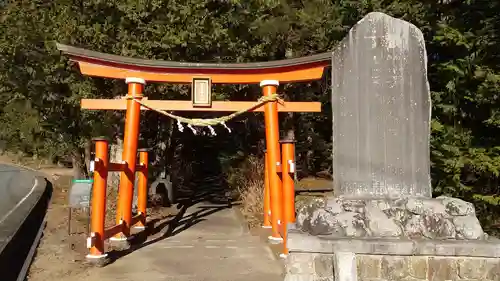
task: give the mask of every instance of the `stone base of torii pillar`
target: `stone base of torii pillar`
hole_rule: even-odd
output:
[[[450,280],[500,280],[500,240],[485,235],[477,218],[473,204],[455,198],[445,197],[431,198],[429,147],[431,106],[429,85],[427,79],[427,56],[423,36],[420,30],[410,23],[379,13],[370,13],[355,26],[333,52],[332,71],[333,139],[333,169],[335,197],[317,198],[297,206],[297,224],[290,225],[287,243],[290,253],[286,259],[286,281],[324,280],[350,281],[415,280],[441,281]]]

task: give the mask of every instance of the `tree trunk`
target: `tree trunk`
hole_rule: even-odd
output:
[[[85,160],[84,153],[79,149],[75,149],[71,154],[71,159],[73,168],[72,173],[73,179],[79,179],[86,178],[90,175],[87,172],[86,163],[85,165],[84,158]]]
[[[159,127],[157,141],[156,157],[155,162],[159,169],[160,175],[157,176],[162,176],[166,177],[170,170],[170,163],[171,159],[170,154],[171,147],[173,135],[173,121],[174,120],[170,119],[166,122],[162,122]]]
[[[284,139],[295,139],[295,133],[294,135],[295,127],[295,116],[292,112],[288,112],[290,113],[287,113],[284,121],[284,130],[285,132]],[[289,93],[285,94],[286,100],[293,100],[293,98],[297,95],[294,95],[294,91],[293,85],[290,89]]]
[[[293,113],[289,112],[291,113],[286,114],[288,115],[288,118],[286,118],[286,123],[285,127],[286,131],[285,139],[291,140],[295,140],[295,126],[293,116],[294,118]]]
[[[87,164],[90,163],[91,159],[91,154],[93,142],[89,139],[90,140],[87,140],[85,145],[84,152],[84,159],[86,166],[87,170],[86,168],[87,174],[91,175],[90,174],[90,165]]]
[[[109,161],[114,163],[118,163],[122,160],[123,146],[123,139],[118,136],[117,136],[114,144],[111,144],[110,154],[109,157]],[[109,186],[113,188],[117,189],[119,184],[120,172],[109,172],[108,177]]]
[[[175,148],[176,144],[175,139],[178,130],[175,125],[173,120],[169,121],[168,133],[167,146],[165,151],[165,155],[164,155],[166,162],[165,166],[165,170],[166,174],[171,174],[171,173],[173,166],[174,157],[175,153]]]

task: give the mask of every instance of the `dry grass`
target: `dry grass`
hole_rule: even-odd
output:
[[[262,214],[264,197],[263,199],[264,189],[264,166],[263,159],[260,159],[254,156],[250,156],[239,167],[231,169],[229,173],[229,185],[239,192],[241,203],[241,210],[251,228],[261,224],[263,219]]]
[[[105,223],[106,227],[110,227],[116,224],[116,217],[118,198],[118,187],[116,186],[108,186],[107,190],[106,191],[106,214]]]

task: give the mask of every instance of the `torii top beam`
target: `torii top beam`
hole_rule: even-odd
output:
[[[78,63],[82,74],[92,76],[109,78],[124,79],[128,77],[135,77],[154,82],[164,82],[190,84],[193,77],[210,76],[212,83],[227,84],[248,84],[259,83],[263,80],[277,80],[281,83],[299,82],[317,80],[322,78],[325,67],[329,66],[331,61],[331,53],[325,53],[299,58],[266,62],[240,63],[201,63],[138,59],[102,53],[57,43],[57,49]]]

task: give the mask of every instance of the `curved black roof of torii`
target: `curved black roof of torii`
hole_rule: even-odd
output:
[[[103,53],[67,45],[57,43],[57,49],[68,56],[86,60],[99,61],[104,63],[108,63],[133,66],[162,69],[168,68],[171,69],[190,69],[194,68],[199,69],[212,69],[243,70],[280,68],[314,64],[319,63],[330,63],[332,55],[331,52],[327,52],[298,58],[261,62],[239,63],[209,63],[185,62],[158,60],[152,60],[126,57],[117,55]]]

